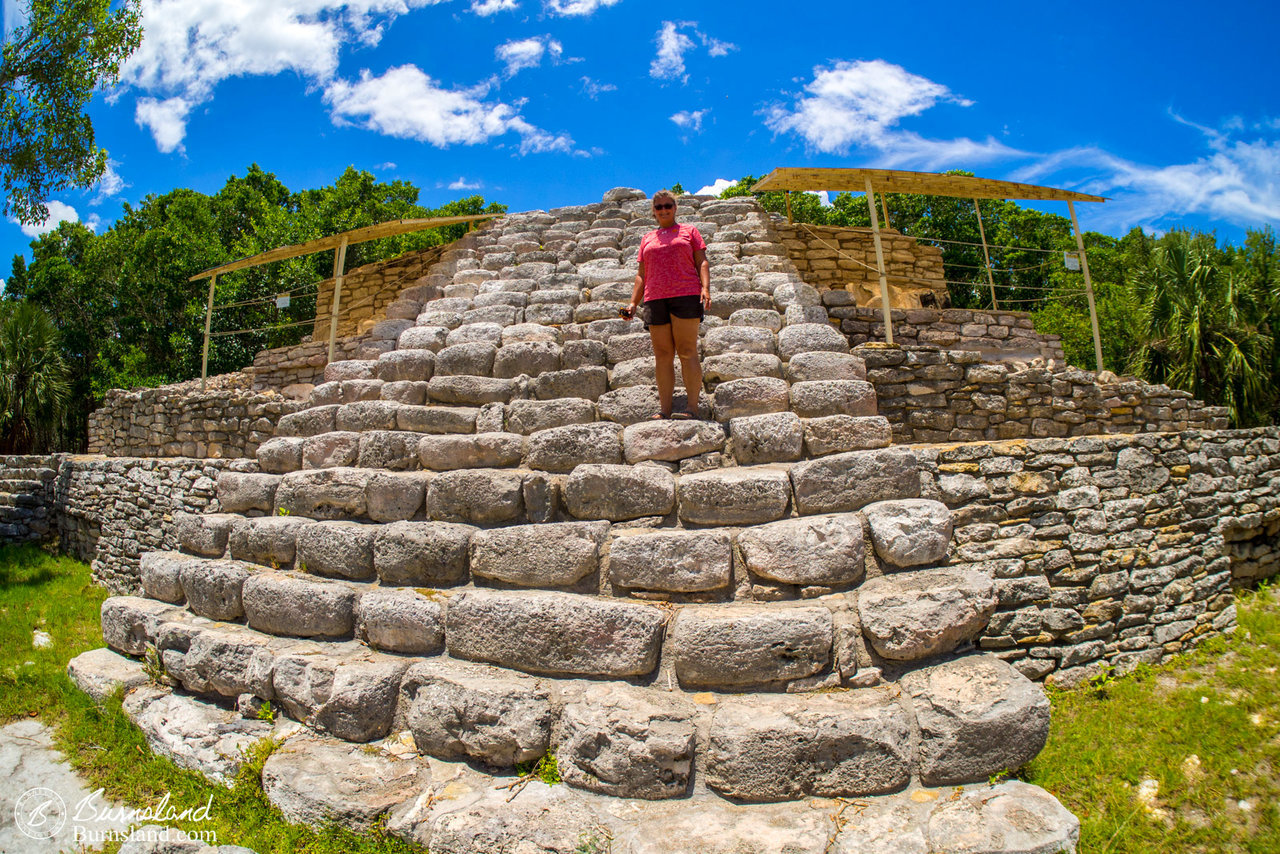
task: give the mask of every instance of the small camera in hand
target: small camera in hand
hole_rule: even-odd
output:
[[[634,309],[627,307],[623,307],[618,309],[619,317],[630,320],[634,317]]]

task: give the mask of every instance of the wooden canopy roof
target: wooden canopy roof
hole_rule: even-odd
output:
[[[1025,200],[1103,202],[1105,197],[1023,183],[975,177],[897,170],[841,168],[776,168],[752,187],[752,192],[775,191],[842,191],[865,192],[868,177],[876,192],[906,193],[964,198],[1014,199]]]
[[[275,261],[284,260],[338,247],[344,242],[349,245],[391,236],[438,227],[495,218],[501,214],[489,214],[398,220],[394,220],[360,228],[290,246],[280,247],[205,270],[190,277],[190,282]]]

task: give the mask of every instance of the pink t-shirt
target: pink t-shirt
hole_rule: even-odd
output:
[[[698,269],[694,263],[694,251],[706,249],[706,243],[695,226],[678,224],[670,228],[659,228],[645,235],[640,245],[638,257],[645,270],[644,301],[699,294],[701,290],[701,282]]]

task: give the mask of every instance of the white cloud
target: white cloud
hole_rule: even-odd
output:
[[[592,15],[599,9],[616,5],[621,0],[546,0],[545,8],[548,13],[559,16],[568,17],[583,17]]]
[[[45,203],[48,213],[46,218],[42,223],[24,224],[19,224],[22,233],[28,237],[33,239],[57,228],[62,221],[79,222],[79,216],[75,208],[63,202],[55,200],[50,200]],[[16,219],[10,218],[11,223],[19,223]]]
[[[687,30],[702,43],[712,57],[723,56],[736,49],[736,45],[713,38],[698,30],[696,22],[684,21],[678,22],[664,21],[655,38],[657,53],[650,66],[650,76],[657,79],[673,80],[678,78],[683,85],[688,79],[683,55],[697,46],[694,39],[682,31]]]
[[[474,145],[513,132],[521,136],[520,153],[559,151],[572,152],[573,139],[564,134],[551,134],[532,125],[519,115],[517,106],[496,101],[485,101],[490,85],[483,84],[467,89],[443,89],[414,65],[404,65],[390,69],[378,78],[365,69],[358,81],[336,80],[325,90],[324,100],[331,105],[334,124],[352,123],[383,134],[426,142],[441,148],[454,144]]]
[[[97,194],[89,203],[95,205],[107,199],[117,195],[129,186],[115,170],[116,162],[108,160],[106,170],[97,183]]]
[[[735,185],[737,181],[724,178],[718,178],[712,184],[704,186],[695,192],[696,195],[711,195],[718,196],[728,188]]]
[[[612,92],[617,90],[617,86],[612,84],[604,83],[594,80],[586,75],[581,78],[583,93],[593,100],[597,99],[599,95],[603,93]]]
[[[517,9],[519,4],[516,0],[473,0],[469,10],[475,14],[481,16],[490,16],[502,11],[513,11]]]
[[[495,57],[506,64],[505,76],[510,77],[522,70],[539,66],[545,54],[554,62],[559,61],[564,52],[560,42],[547,35],[519,40],[510,41],[495,48]]]
[[[683,129],[689,130],[695,133],[700,133],[703,118],[710,110],[705,109],[697,111],[681,111],[669,117],[671,121]]]
[[[398,165],[394,162],[388,161],[377,165],[375,168],[380,171],[391,171],[396,169]]]
[[[0,278],[0,293],[3,293],[7,285],[6,280]]]
[[[180,150],[189,110],[210,99],[219,82],[232,77],[294,72],[314,83],[325,83],[337,72],[339,50],[350,43],[377,44],[387,23],[411,9],[431,5],[441,0],[237,0],[143,0],[141,8],[145,35],[141,45],[122,68],[121,81],[149,95],[140,100],[136,120],[151,130],[161,151]]]
[[[449,190],[470,190],[479,189],[483,186],[481,182],[477,181],[471,182],[461,175],[458,179],[447,185]]]

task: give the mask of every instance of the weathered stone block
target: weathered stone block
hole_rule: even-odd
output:
[[[527,525],[479,531],[472,536],[470,546],[470,567],[474,575],[519,585],[537,587],[570,586],[598,570],[601,548],[608,534],[609,523],[601,521]]]
[[[232,513],[206,514],[174,513],[174,532],[181,548],[190,553],[210,557],[222,557],[226,552],[230,534],[233,526],[240,517]]]
[[[345,431],[335,431],[305,438],[302,443],[302,469],[320,469],[355,465],[358,458],[361,433]]]
[[[426,501],[427,515],[434,520],[488,525],[514,521],[524,516],[523,487],[524,475],[516,471],[491,469],[473,469],[441,473],[432,480],[427,490]]]
[[[140,561],[140,579],[143,591],[148,598],[175,604],[183,604],[185,596],[180,577],[181,566],[191,558],[178,552],[155,551],[142,554]]]
[[[802,353],[818,351],[841,353],[849,353],[848,340],[829,324],[823,323],[801,323],[787,326],[778,333],[777,340],[778,354],[784,361]]]
[[[290,516],[276,516],[236,520],[229,541],[231,558],[274,568],[287,568],[293,565],[296,554],[296,540],[300,532],[312,523],[311,518]]]
[[[269,439],[257,448],[256,457],[263,472],[281,474],[302,469],[303,440],[299,438],[282,436]]]
[[[754,377],[724,382],[717,386],[714,395],[714,406],[716,421],[728,421],[735,418],[786,411],[789,405],[789,387],[784,380],[768,377]]]
[[[892,432],[887,418],[880,416],[861,417],[848,415],[833,415],[824,417],[806,419],[803,424],[805,450],[808,456],[817,457],[837,453],[887,448],[892,442]]]
[[[710,525],[752,525],[773,521],[786,515],[790,500],[790,485],[786,471],[763,467],[725,469],[682,476],[679,483],[679,513],[681,520],[689,524]]]
[[[794,412],[779,412],[759,415],[734,418],[729,423],[730,441],[730,451],[737,462],[743,465],[758,463],[795,461],[801,457],[802,447],[802,429],[799,417]]]
[[[339,581],[321,581],[296,573],[262,571],[254,574],[244,582],[243,592],[244,614],[249,626],[259,631],[275,635],[307,637],[350,637],[353,630],[357,588]]]
[[[506,412],[506,426],[511,432],[525,435],[548,429],[575,424],[586,424],[594,422],[596,414],[595,405],[589,400],[577,398],[566,398],[554,400],[516,400],[511,403]]]
[[[381,527],[374,540],[373,549],[374,567],[383,584],[430,587],[464,583],[467,579],[469,541],[475,529],[470,526],[441,522],[396,522]]]
[[[836,380],[866,380],[866,365],[861,357],[845,352],[811,351],[793,354],[786,366],[786,379],[793,383],[809,381]]]
[[[360,596],[355,610],[355,636],[377,649],[400,654],[427,655],[442,651],[444,644],[444,618],[442,604],[410,589],[372,589]]]
[[[305,516],[317,519],[346,519],[366,516],[367,504],[365,491],[374,472],[362,469],[340,467],[321,470],[294,472],[284,475],[276,495],[276,507],[296,516]]]
[[[470,468],[504,468],[518,465],[523,454],[526,437],[515,433],[487,432],[467,435],[434,435],[421,437],[418,444],[418,457],[423,468],[443,471]]]
[[[409,662],[405,659],[366,651],[341,660],[305,654],[282,655],[277,659],[272,678],[273,692],[287,714],[298,720],[306,720],[311,727],[346,741],[362,743],[384,738],[390,730],[395,713],[400,682]]]
[[[889,575],[867,581],[858,592],[859,611],[865,635],[876,652],[886,658],[898,660],[917,660],[951,651],[960,643],[973,638],[987,625],[997,605],[996,591],[991,578],[984,573],[957,569],[934,569]]]
[[[198,560],[192,559],[183,563],[179,570],[179,577],[189,610],[198,615],[214,620],[227,621],[236,620],[243,616],[242,589],[250,575],[249,565],[237,560]]]
[[[856,514],[837,514],[788,519],[747,529],[739,533],[738,544],[747,568],[756,575],[775,581],[791,584],[833,586],[857,584],[865,575],[865,548],[861,518]]]
[[[679,592],[697,592],[721,589],[728,586],[732,572],[732,538],[728,531],[649,531],[634,529],[630,532],[614,531],[610,549],[610,573],[614,585],[630,588]]]
[[[411,519],[422,510],[426,487],[433,475],[425,472],[376,472],[369,479],[366,491],[367,515],[374,522],[391,522]]]
[[[227,513],[242,513],[252,511],[271,512],[278,484],[282,481],[280,475],[260,474],[230,471],[221,471],[218,476],[217,495],[222,510]]]
[[[361,581],[374,579],[375,575],[373,563],[373,542],[379,526],[365,525],[348,521],[322,521],[303,526],[297,533],[296,556],[297,567],[301,571],[322,576]]]
[[[802,418],[811,418],[841,415],[867,417],[877,415],[877,402],[874,387],[868,382],[856,380],[820,380],[794,383],[790,388],[791,409]]]
[[[790,470],[796,498],[797,508],[802,515],[856,510],[875,501],[918,497],[920,493],[919,462],[910,450],[903,448],[886,449],[838,454],[796,464]]]
[[[675,508],[675,478],[668,472],[656,466],[598,465],[578,465],[564,482],[564,500],[569,513],[578,519],[603,519],[619,521],[648,516],[665,516]]]
[[[869,525],[873,544],[878,555],[887,562],[897,567],[911,567],[938,563],[945,558],[952,534],[952,515],[942,502],[924,499],[905,499],[872,503],[862,509]]]
[[[617,425],[610,422],[598,422],[589,424],[576,424],[539,431],[529,436],[525,460],[526,467],[548,471],[569,471],[581,464],[616,464],[622,462],[621,431]]]
[[[646,460],[657,460],[674,461],[721,449],[726,441],[724,431],[720,424],[693,420],[662,420],[658,421],[645,421],[627,426],[622,433],[623,450],[626,461],[632,464]]]
[[[812,675],[826,669],[830,662],[833,639],[833,624],[830,611],[824,607],[787,607],[731,604],[726,605],[687,606],[681,609],[672,624],[669,651],[676,675],[682,686],[690,688],[718,688],[728,690],[779,683]]]

